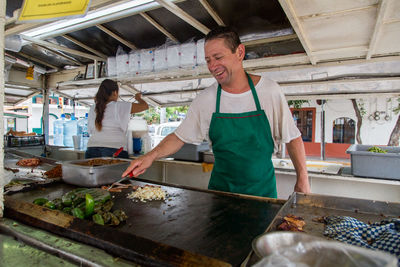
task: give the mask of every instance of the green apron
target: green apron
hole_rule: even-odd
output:
[[[216,112],[212,114],[212,119],[210,124],[209,135],[212,145],[215,161],[208,188],[214,190],[275,198],[277,197],[276,182],[273,164],[271,159],[274,147],[274,143],[272,137],[269,122],[263,109],[261,109],[257,94],[250,76],[246,73],[257,110],[243,113],[219,113],[220,108],[221,86],[219,85],[217,91],[216,108]]]

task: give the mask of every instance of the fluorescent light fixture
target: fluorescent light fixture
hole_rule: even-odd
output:
[[[99,19],[105,20],[102,22],[108,21],[117,15],[121,14],[126,15],[130,15],[123,12],[135,13],[133,12],[140,12],[144,9],[147,9],[159,6],[159,4],[153,0],[133,0],[121,4],[110,7],[106,7],[100,10],[96,10],[88,13],[85,17],[72,19],[65,19],[52,23],[30,30],[20,33],[23,35],[30,37],[44,38],[60,34],[60,30],[68,31],[68,29],[73,29],[78,30],[78,27],[83,25],[87,27],[92,24],[94,25],[102,23]]]

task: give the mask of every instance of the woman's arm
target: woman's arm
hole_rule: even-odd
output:
[[[131,110],[131,114],[141,112],[148,109],[149,107],[147,103],[141,98],[141,94],[139,93],[138,92],[135,96],[135,100],[136,99],[138,103],[132,103]]]

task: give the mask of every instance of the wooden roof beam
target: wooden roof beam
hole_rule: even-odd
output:
[[[392,0],[382,0],[379,4],[378,10],[378,14],[375,25],[374,29],[369,46],[368,52],[366,58],[367,60],[371,59],[371,58],[374,53],[377,46],[378,41],[380,38],[381,31],[384,24],[384,18],[390,2]]]
[[[88,46],[72,37],[67,35],[62,35],[62,37],[79,46],[104,59],[105,60],[107,60],[107,55],[104,54]]]
[[[22,36],[22,38],[26,40],[39,45],[47,49],[48,48],[53,48],[53,49],[69,53],[75,55],[79,56],[93,60],[104,61],[104,59],[100,57],[90,54],[79,51],[62,46],[45,41],[25,36]]]
[[[279,0],[279,2],[285,13],[290,22],[298,37],[306,53],[307,54],[312,65],[315,65],[317,61],[316,60],[312,53],[312,48],[307,38],[307,34],[306,34],[300,21],[297,15],[296,14],[294,7],[292,3],[292,0]]]
[[[162,6],[192,26],[201,32],[206,35],[210,30],[210,29],[191,16],[180,8],[175,4],[171,2],[164,0],[154,0],[157,2]]]
[[[120,42],[121,43],[133,50],[136,50],[137,48],[134,44],[124,39],[115,33],[105,27],[101,25],[97,25],[95,26],[104,32]]]
[[[205,0],[199,0],[199,1],[210,15],[216,22],[219,26],[225,26],[225,25],[223,21],[216,11],[212,8],[210,4]]]
[[[179,41],[170,33],[163,27],[159,24],[147,14],[144,12],[140,13],[140,15],[156,28],[160,31],[166,36],[173,41],[178,43]]]

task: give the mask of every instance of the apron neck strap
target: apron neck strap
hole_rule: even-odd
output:
[[[248,83],[251,89],[253,97],[257,110],[257,111],[261,111],[261,107],[253,82],[249,74],[246,71],[246,75],[248,79]],[[221,88],[221,86],[222,85],[218,84],[217,92],[216,107],[216,113],[219,113],[220,109]]]

